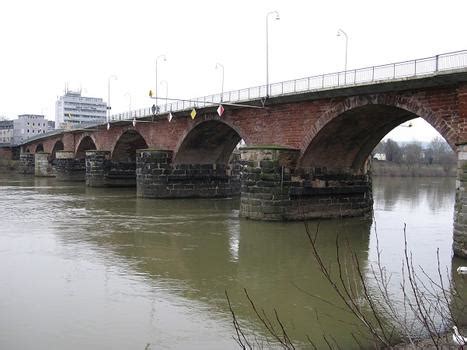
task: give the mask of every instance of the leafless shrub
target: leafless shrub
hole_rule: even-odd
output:
[[[338,236],[335,241],[337,270],[337,275],[333,275],[320,253],[317,244],[319,236],[319,224],[313,234],[305,221],[305,229],[313,256],[322,275],[338,296],[343,306],[331,302],[308,291],[301,290],[311,297],[316,298],[335,307],[342,312],[350,312],[363,329],[367,331],[370,337],[366,339],[368,344],[373,344],[374,348],[390,348],[401,342],[409,345],[413,348],[423,348],[427,345],[440,350],[446,342],[445,331],[453,325],[459,326],[457,315],[462,315],[465,311],[465,301],[462,294],[458,293],[450,278],[443,277],[438,250],[437,253],[437,277],[431,277],[422,267],[414,264],[413,257],[408,247],[405,224],[404,228],[404,254],[401,272],[400,297],[396,298],[392,295],[389,288],[391,276],[382,263],[378,237],[375,226],[377,245],[377,261],[365,269],[352,249],[350,243],[346,242],[344,252]],[[267,343],[283,349],[295,349],[293,342],[289,336],[276,310],[274,310],[274,322],[263,309],[259,310],[245,288],[245,295],[258,319],[269,335]],[[257,337],[246,336],[236,317],[226,291],[226,296],[232,316],[237,342],[242,349],[263,348],[264,343],[259,342]],[[322,337],[329,349],[340,348],[339,344],[332,336],[323,333]],[[352,336],[360,348],[371,347],[362,345],[360,341],[366,337],[364,333]],[[307,336],[310,346],[317,349],[314,341]],[[429,339],[420,345],[421,339]],[[374,283],[367,282],[371,276]]]

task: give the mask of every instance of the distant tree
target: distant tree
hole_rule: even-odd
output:
[[[397,163],[401,163],[402,159],[402,151],[399,145],[394,141],[390,139],[388,139],[385,143],[384,149],[386,157],[386,160],[389,161]]]
[[[432,148],[428,146],[424,151],[424,159],[425,163],[429,165],[433,164],[434,157],[433,150]]]
[[[407,165],[420,164],[422,161],[423,156],[421,155],[423,154],[421,144],[417,142],[412,142],[410,143],[405,145],[402,149],[403,156],[403,160]]]
[[[441,164],[443,158],[444,161],[452,156],[454,156],[454,153],[450,147],[445,140],[438,137],[435,137],[430,143],[428,147],[432,150],[433,158],[433,162],[439,164]]]

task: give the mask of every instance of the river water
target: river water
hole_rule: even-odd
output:
[[[308,335],[320,348],[327,346],[323,334],[345,348],[358,348],[352,337],[355,319],[327,302],[339,304],[337,297],[320,273],[312,254],[303,223],[267,223],[238,219],[239,199],[148,200],[135,198],[135,189],[94,189],[78,184],[59,183],[55,180],[2,174],[0,178],[0,349],[237,349],[231,313],[224,294],[227,290],[237,318],[245,332],[261,341],[266,334],[244,293],[245,288],[257,307],[273,319],[275,309],[293,341],[305,349]],[[455,192],[454,179],[426,178],[415,179],[375,178],[374,183],[374,220],[362,219],[329,220],[319,223],[317,245],[327,264],[335,267],[337,234],[345,249],[353,250],[365,269],[377,259],[376,236],[382,253],[382,264],[395,275],[389,287],[397,298],[404,244],[403,228],[406,223],[407,240],[415,262],[436,275],[436,250],[439,249],[441,266],[449,272],[458,262],[451,259],[452,223]],[[311,222],[308,227],[314,234],[318,222]],[[371,286],[371,273],[366,274]],[[266,349],[272,345],[261,343]]]

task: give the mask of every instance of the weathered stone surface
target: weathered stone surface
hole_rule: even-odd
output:
[[[34,154],[28,153],[22,153],[20,154],[19,173],[24,174],[30,174],[30,175],[34,174],[35,170],[35,163],[34,165],[35,158]]]
[[[75,154],[71,151],[56,151],[56,158],[54,162],[55,171],[57,180],[62,181],[85,182],[85,172],[86,168],[84,159],[75,159]]]
[[[173,151],[167,150],[138,150],[136,159],[137,189],[137,196],[147,198],[194,198],[199,197],[204,198],[227,197],[233,196],[239,194],[239,175],[223,164],[172,164]]]
[[[108,185],[106,178],[106,176],[109,170],[110,151],[94,151],[86,151],[86,155],[85,162],[86,172],[85,177],[86,185],[90,187],[107,187]]]
[[[453,251],[455,255],[463,258],[467,258],[467,191],[466,193],[467,179],[464,172],[467,170],[467,160],[465,156],[467,149],[467,145],[458,145],[458,167],[456,185],[456,196],[454,212],[453,244]]]
[[[50,154],[45,152],[37,152],[39,153],[35,153],[35,161],[34,159],[35,167],[35,171],[34,173],[36,177],[54,177],[55,173],[51,163],[49,162],[49,158]]]
[[[240,214],[243,217],[256,220],[282,221],[287,220],[301,220],[317,218],[332,218],[350,216],[361,216],[371,213],[373,203],[371,189],[371,182],[368,176],[359,174],[354,176],[347,168],[341,172],[327,172],[324,168],[314,169],[295,168],[294,151],[286,148],[262,149],[258,147],[242,149],[242,158],[248,160],[248,165],[243,166],[241,174],[241,191]],[[250,162],[254,162],[253,167]]]

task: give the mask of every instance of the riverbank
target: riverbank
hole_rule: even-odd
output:
[[[456,166],[454,165],[446,167],[436,164],[426,165],[428,164],[399,164],[387,161],[381,161],[375,160],[372,162],[371,169],[372,175],[377,176],[402,177],[456,177]]]

